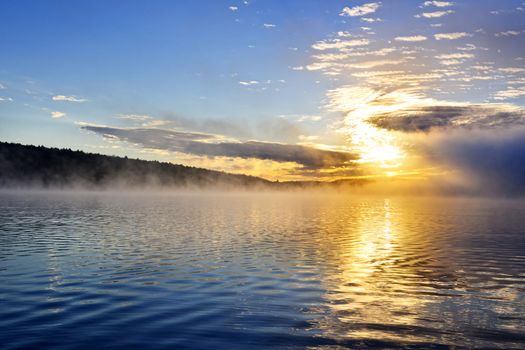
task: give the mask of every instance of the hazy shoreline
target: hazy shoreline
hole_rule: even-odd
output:
[[[491,188],[468,187],[437,181],[426,180],[417,182],[412,182],[394,179],[379,181],[360,179],[348,179],[329,181],[272,181],[257,177],[223,172],[174,164],[134,159],[39,146],[29,146],[11,143],[0,142],[0,191],[66,191],[89,192],[149,192],[153,193],[174,192],[221,193],[232,192],[261,193],[314,193],[318,195],[325,193],[333,194],[356,195],[434,197],[439,196],[489,198],[520,198],[524,195],[518,191],[513,191]]]

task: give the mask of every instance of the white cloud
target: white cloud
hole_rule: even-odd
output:
[[[396,41],[413,42],[418,42],[427,40],[427,37],[422,35],[417,35],[413,36],[408,36],[396,37],[395,39]]]
[[[295,71],[300,71],[304,70],[304,67],[302,66],[294,66],[290,68]]]
[[[451,10],[448,10],[444,11],[439,11],[422,13],[421,15],[417,15],[416,17],[422,17],[420,16],[427,18],[437,18],[450,14],[454,13],[456,11]]]
[[[363,69],[367,69],[376,67],[380,66],[391,65],[396,65],[401,63],[405,61],[402,60],[376,60],[372,61],[368,61],[356,63],[354,63],[346,65],[346,67],[352,68]]]
[[[136,121],[144,121],[154,119],[150,116],[146,115],[128,114],[122,114],[117,117],[120,119]]]
[[[313,115],[293,114],[289,114],[287,115],[279,115],[279,117],[286,119],[290,119],[299,122],[319,121],[323,118],[319,115]]]
[[[313,57],[321,61],[336,61],[348,59],[352,57],[376,56],[385,56],[397,50],[394,48],[382,48],[384,49],[368,51],[370,50],[346,51],[346,49],[344,53],[327,53],[315,55]]]
[[[471,34],[463,32],[454,32],[452,33],[443,33],[435,34],[434,36],[436,40],[454,40],[466,37],[468,37],[472,36]]]
[[[454,59],[450,59],[448,60],[444,60],[440,62],[443,65],[449,66],[452,65],[458,65],[463,63],[463,61],[461,60]]]
[[[370,23],[378,22],[382,22],[382,19],[380,18],[374,18],[362,17],[361,20],[362,21]]]
[[[267,29],[271,28],[275,28],[277,26],[274,24],[268,23],[264,23],[263,26],[265,28],[269,28]]]
[[[236,6],[230,6],[229,9],[230,11],[234,12],[238,10],[238,7]]]
[[[10,97],[0,97],[0,101],[12,101],[14,100]]]
[[[423,5],[429,7],[427,6],[444,7],[448,7],[453,5],[454,4],[453,2],[443,1],[425,1]]]
[[[0,83],[0,89],[6,89],[6,86]]]
[[[452,59],[458,59],[473,58],[474,56],[473,54],[463,53],[455,53],[451,54],[443,54],[436,56],[436,58],[441,59],[447,60]]]
[[[475,65],[471,67],[471,68],[475,70],[488,71],[492,69],[492,66],[486,65]]]
[[[464,51],[470,51],[475,50],[478,48],[475,45],[471,44],[467,44],[463,47],[457,47],[457,50]]]
[[[307,65],[306,68],[307,70],[312,71],[321,70],[329,68],[336,66],[337,65],[329,62],[314,62],[314,63]]]
[[[259,81],[253,80],[249,81],[241,81],[238,83],[244,86],[248,86],[255,85],[259,84]]]
[[[76,97],[76,96],[57,95],[56,95],[52,97],[52,100],[57,101],[77,102],[83,102],[88,101],[85,99]]]
[[[319,41],[312,46],[313,49],[317,50],[340,49],[351,47],[368,45],[371,42],[367,39],[344,40],[337,39],[321,41]]]
[[[316,141],[321,137],[314,135],[309,135],[311,136],[303,135],[299,135],[299,140],[304,143],[307,143]]]
[[[366,3],[362,5],[353,7],[351,8],[347,7],[343,8],[342,13],[341,11],[340,16],[350,16],[348,17],[362,16],[373,13],[375,13],[380,6],[381,6],[381,2],[378,2],[374,3]]]
[[[502,100],[524,96],[525,96],[525,87],[521,87],[523,88],[509,88],[506,90],[500,91],[496,93],[494,99],[498,100]]]
[[[61,118],[65,116],[66,116],[66,114],[62,112],[56,111],[55,111],[51,112],[51,114],[52,118],[56,119]]]
[[[511,30],[507,30],[509,31],[500,32],[495,34],[496,37],[507,36],[516,36],[521,34],[521,32],[519,31]]]
[[[525,84],[525,78],[516,78],[518,79],[508,81],[509,84],[517,84],[522,85],[520,84]]]
[[[343,53],[325,53],[321,54],[312,56],[320,61],[335,61],[342,60],[346,59],[350,57],[349,54]]]
[[[525,72],[525,68],[511,67],[507,67],[503,68],[499,68],[498,70],[505,73],[518,73]]]
[[[165,120],[153,119],[154,120],[147,121],[141,124],[141,126],[145,127],[156,128],[154,127],[164,126],[170,124],[170,121]]]
[[[352,37],[355,36],[347,31],[339,31],[336,33],[338,37]]]

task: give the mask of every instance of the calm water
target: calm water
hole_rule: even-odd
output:
[[[202,195],[20,194],[0,194],[0,347],[4,349],[131,348],[215,349],[278,348],[390,348],[405,347],[525,348],[525,202],[446,199],[402,199],[268,195]]]

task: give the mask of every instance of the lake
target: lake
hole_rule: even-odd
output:
[[[371,197],[319,194],[289,194],[153,193],[149,194],[6,192],[0,194],[0,342],[2,349],[89,349],[104,348],[127,349],[226,349],[305,348],[312,349],[369,348],[525,348],[525,202],[519,200]]]

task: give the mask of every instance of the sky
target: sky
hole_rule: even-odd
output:
[[[525,186],[525,104],[525,2],[521,0],[501,0],[415,1],[411,0],[357,1],[282,1],[260,0],[236,1],[121,1],[111,0],[69,1],[3,0],[0,7],[0,141],[85,150],[89,152],[171,162],[281,180],[393,179],[497,186],[508,191],[523,190]]]

